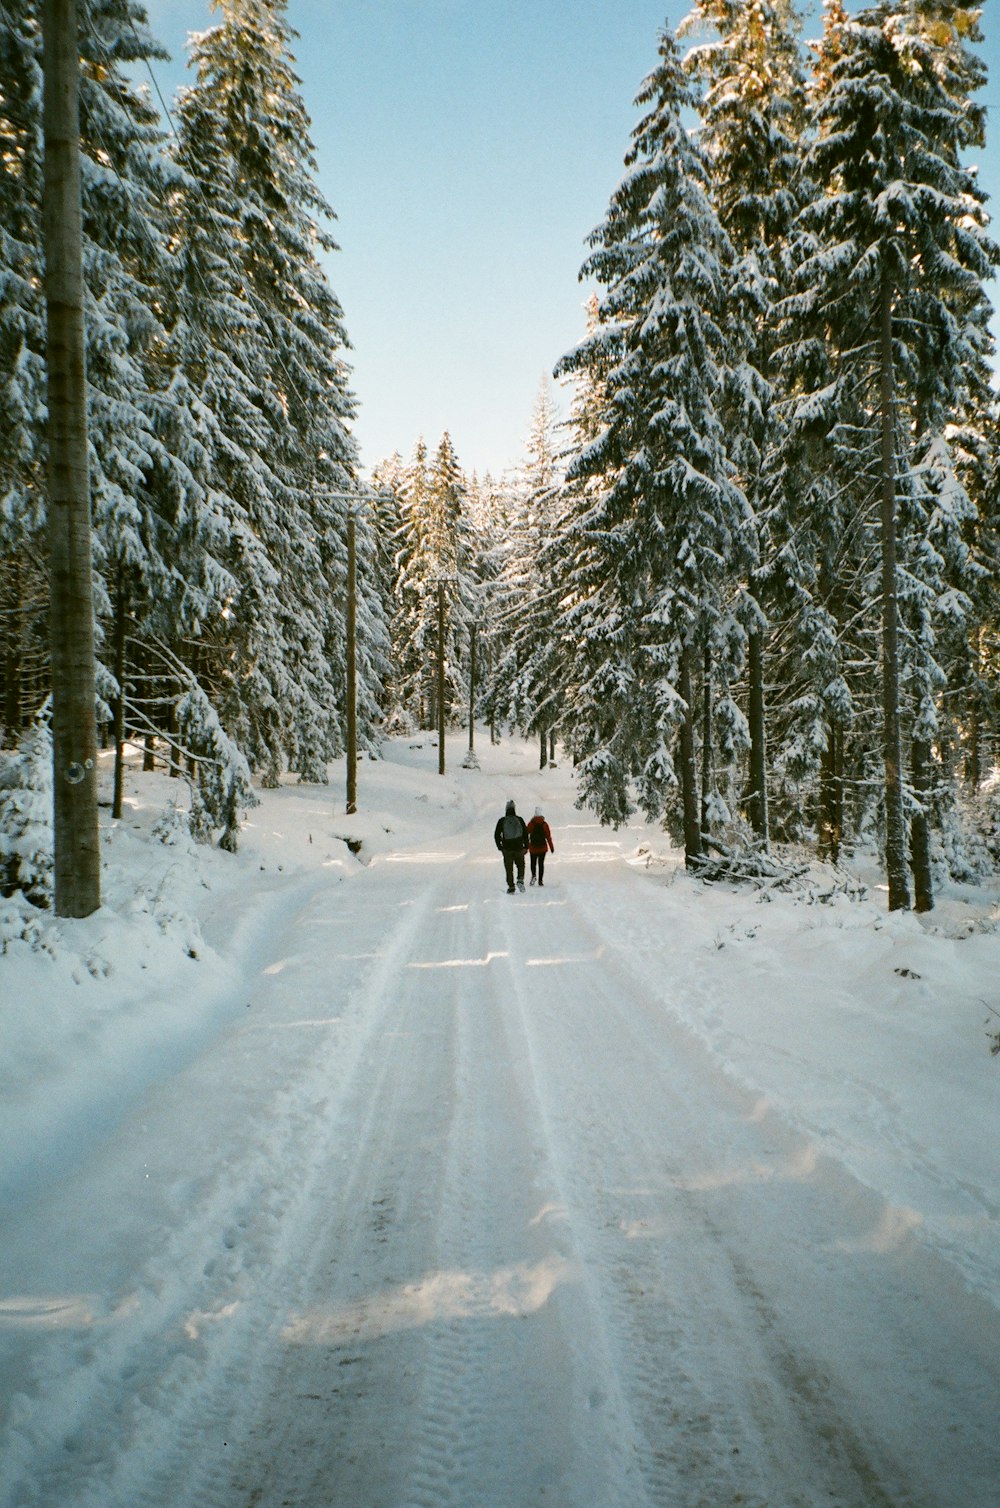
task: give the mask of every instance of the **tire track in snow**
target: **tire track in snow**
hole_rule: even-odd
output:
[[[880,1209],[773,1114],[762,1114],[668,1013],[672,989],[712,993],[695,960],[666,959],[663,992],[640,983],[598,922],[604,881],[591,870],[582,893],[571,861],[542,895],[500,896],[497,866],[459,863],[372,886],[370,908],[351,906],[343,952],[376,954],[368,961],[331,956],[336,917],[320,898],[276,943],[272,1017],[230,1044],[235,1078],[242,1048],[274,1044],[274,1090],[266,1123],[231,1139],[223,1162],[172,1191],[163,1249],[132,1265],[137,1308],[81,1339],[74,1380],[43,1376],[14,1419],[28,1434],[50,1408],[58,1421],[16,1503],[108,1508],[314,1508],[528,1508],[720,1508],[728,1502],[797,1508],[922,1504],[921,1462],[948,1459],[963,1508],[993,1508],[998,1466],[990,1390],[1000,1346],[995,1324],[906,1239],[883,1251],[870,1249]],[[296,1027],[305,971],[327,967],[336,1023]],[[635,881],[634,926],[662,929],[661,896]],[[182,1353],[157,1341],[187,1321],[198,1331]],[[219,1236],[208,1253],[194,1237],[211,1222]],[[844,1328],[843,1338],[822,1333],[824,1313]],[[237,1085],[225,1122],[240,1122]]]
[[[553,1206],[530,1086],[525,1082],[523,1045],[513,1033],[503,1003],[510,990],[509,969],[497,944],[509,901],[470,869],[467,889],[473,898],[465,911],[452,913],[451,936],[433,939],[439,960],[492,960],[488,967],[448,974],[455,1031],[455,1098],[444,1161],[441,1216],[435,1243],[435,1272],[442,1285],[439,1307],[421,1332],[421,1386],[411,1431],[416,1443],[405,1502],[426,1508],[454,1505],[584,1501],[590,1495],[580,1472],[568,1352],[575,1273],[572,1256],[545,1215]]]
[[[807,953],[799,936],[792,966],[800,971],[797,982],[789,977],[789,962],[768,938],[770,915],[759,894],[716,896],[703,887],[708,919],[699,929],[689,904],[676,905],[676,890],[644,880],[632,888],[639,904],[633,908],[613,907],[619,934],[611,941],[605,913],[590,904],[589,886],[575,891],[593,924],[629,969],[650,986],[649,916],[657,916],[655,934],[663,952],[677,919],[685,926],[684,946],[671,956],[671,989],[663,1002],[687,1031],[703,1043],[715,1060],[730,1059],[724,1071],[749,1090],[751,1083],[743,1065],[750,1061],[767,1072],[773,1065],[778,1082],[794,1084],[797,1070],[812,1087],[808,1112],[794,1104],[794,1091],[781,1112],[804,1138],[827,1138],[825,1084],[832,1110],[829,1123],[838,1144],[832,1152],[863,1184],[879,1192],[880,1158],[888,1148],[897,1153],[892,1188],[910,1187],[912,1202],[925,1215],[915,1234],[946,1257],[982,1293],[996,1292],[996,1265],[988,1228],[1000,1215],[994,1183],[959,1180],[921,1136],[906,1133],[912,1122],[900,1114],[892,1093],[872,1070],[865,1071],[865,1044],[859,1036],[858,1068],[853,1072],[834,1062],[826,1067],[813,1052],[802,1053],[793,1041],[748,1042],[740,1032],[724,1028],[718,998],[736,989],[759,1003],[808,987]],[[854,1023],[859,1033],[867,1029],[867,1019],[852,997],[855,975],[872,964],[874,937],[862,926],[854,935],[854,954],[860,953],[861,964],[847,964],[845,976],[820,981],[827,1015]],[[820,939],[844,918],[817,918],[816,909],[803,907],[806,929],[815,929],[818,960],[830,957]],[[960,1097],[960,1086],[944,1081],[936,1070],[927,1084],[933,1094]],[[742,917],[719,930],[712,922],[720,903]],[[980,1243],[969,1242],[969,1226],[983,1227]],[[928,1066],[914,1061],[910,1067],[916,1077]],[[901,1018],[901,1050],[906,1053],[905,1022]],[[744,945],[762,931],[765,944]],[[858,1108],[852,1116],[846,1108],[852,1101]]]
[[[553,1126],[580,1229],[621,1327],[624,1387],[633,1390],[638,1418],[651,1444],[646,1466],[658,1501],[723,1502],[734,1491],[750,1502],[827,1503],[831,1490],[842,1503],[927,1503],[919,1457],[931,1468],[945,1452],[970,1503],[989,1504],[998,1460],[982,1405],[982,1375],[996,1377],[997,1314],[957,1290],[953,1275],[911,1244],[878,1251],[879,1203],[772,1115],[755,1119],[755,1106],[668,1015],[670,985],[654,1000],[601,930],[600,888],[588,883],[586,916],[575,904],[573,883],[562,887],[565,955],[600,958],[597,992],[583,963],[549,969],[554,985],[526,1002],[555,1113]],[[911,1378],[913,1354],[947,1375],[957,1398],[943,1421],[937,1384]],[[663,928],[655,893],[636,883],[631,923]],[[535,961],[554,952],[551,924],[538,932]],[[915,1281],[932,1314],[923,1321],[909,1284]],[[615,1173],[633,1169],[632,1187],[614,1187]],[[528,979],[533,938],[527,937],[522,959]],[[651,1443],[671,1437],[665,1461]],[[940,1340],[951,1347],[947,1366],[940,1366]],[[823,1335],[824,1316],[845,1333]],[[663,1377],[670,1377],[674,1397],[664,1397]]]
[[[391,999],[386,988],[420,929],[422,914],[434,902],[432,886],[396,922],[381,960],[376,945],[354,1004],[328,1022],[299,1022],[297,969],[262,977],[262,990],[247,1023],[211,1046],[231,1059],[232,1103],[208,1117],[213,1130],[225,1129],[220,1146],[204,1146],[197,1126],[177,1122],[174,1103],[198,1102],[198,1062],[136,1110],[131,1134],[89,1160],[65,1191],[65,1201],[108,1210],[109,1231],[95,1228],[94,1251],[66,1258],[75,1278],[88,1268],[118,1274],[119,1293],[99,1296],[70,1373],[63,1372],[61,1343],[48,1368],[43,1347],[35,1347],[34,1375],[15,1407],[4,1476],[18,1504],[125,1506],[225,1502],[225,1461],[265,1337],[279,1334],[301,1273],[316,1180],[326,1159],[338,1109],[330,1087],[380,1056],[369,1048]],[[163,1204],[162,1244],[156,1249],[130,1248],[127,1199],[130,1190],[140,1199],[154,1190]],[[260,1073],[260,1054],[268,1056],[273,1085],[266,1124],[246,1126],[239,1087],[242,1068]],[[273,959],[285,958],[289,937],[323,933],[334,891],[314,895],[273,941]],[[151,1168],[142,1162],[145,1121],[155,1116],[177,1124],[171,1168]],[[274,1185],[274,1167],[294,1169],[295,1182]],[[381,929],[381,905],[368,918],[374,944]],[[215,1226],[218,1244],[206,1252],[202,1232]],[[220,1081],[218,1060],[206,1068],[206,1083]],[[121,1260],[111,1260],[105,1244],[119,1240]],[[31,1463],[30,1476],[17,1477],[17,1458]],[[176,1167],[200,1170],[176,1183]],[[322,957],[304,960],[303,968],[323,968]],[[391,914],[399,900],[393,896],[383,909]],[[35,1242],[39,1232],[29,1221],[27,1235]],[[25,1254],[26,1272],[34,1259],[30,1247]],[[44,1247],[57,1250],[55,1231]],[[52,1218],[58,1223],[62,1207],[57,1201]]]
[[[358,1462],[353,1437],[391,1437],[412,1371],[403,1360],[398,1374],[382,1375],[382,1342],[394,1328],[391,1294],[409,1276],[404,1257],[394,1255],[394,1231],[414,1232],[418,1248],[435,1222],[436,1180],[433,1153],[438,1117],[448,1112],[450,1055],[439,1025],[420,1020],[398,982],[447,883],[433,871],[419,885],[400,879],[393,904],[407,907],[405,918],[384,940],[377,962],[353,988],[353,1012],[360,1026],[349,1056],[335,1065],[336,1108],[329,1118],[321,1176],[328,1185],[327,1197],[316,1205],[321,1217],[297,1233],[298,1250],[309,1252],[296,1294],[283,1294],[280,1322],[264,1354],[254,1393],[258,1407],[246,1410],[239,1447],[219,1503],[356,1503],[365,1500],[352,1485]],[[410,1079],[422,1089],[427,1122],[420,1138],[412,1137],[411,1102],[396,1091]],[[381,1417],[372,1421],[369,1399],[378,1401]],[[362,1472],[377,1477],[378,1465],[369,1460]]]
[[[691,1280],[691,1260],[684,1247],[691,1234],[689,1215],[682,1220],[683,1237],[671,1236],[662,1201],[670,1180],[660,1143],[650,1141],[650,1130],[663,1122],[660,1105],[649,1106],[650,1066],[657,1058],[636,1044],[630,1015],[638,1006],[630,989],[608,964],[599,939],[580,921],[563,887],[557,911],[550,900],[533,949],[527,937],[517,976],[524,1027],[532,1043],[541,1100],[548,1107],[550,1140],[597,1308],[606,1316],[614,1374],[631,1419],[637,1460],[650,1504],[755,1500],[747,1492],[746,1473],[725,1470],[733,1442],[719,1431],[718,1415],[726,1416],[733,1366],[721,1346],[723,1367],[714,1369],[698,1356],[700,1328],[711,1318],[715,1346],[725,1314],[725,1292],[717,1292],[709,1251],[699,1265],[694,1293],[683,1290]],[[531,987],[544,968],[545,986]],[[652,1081],[657,1096],[670,1090]]]

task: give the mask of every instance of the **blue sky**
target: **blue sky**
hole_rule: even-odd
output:
[[[407,456],[420,434],[433,446],[447,428],[465,469],[499,473],[519,460],[540,380],[583,334],[586,289],[577,281],[588,233],[600,220],[619,177],[636,115],[631,101],[656,58],[658,30],[688,14],[688,0],[290,0],[287,16],[300,35],[295,51],[305,104],[312,120],[320,186],[336,212],[340,251],[329,258],[329,278],[344,307],[359,413],[355,431],[366,468],[397,448]],[[183,78],[186,35],[216,23],[207,0],[146,0],[152,31],[174,56],[154,72],[168,102]],[[1000,37],[995,0],[987,0],[983,26],[994,78],[985,92],[991,122],[1000,122]],[[992,140],[980,167],[987,190],[1000,203],[1000,157]]]

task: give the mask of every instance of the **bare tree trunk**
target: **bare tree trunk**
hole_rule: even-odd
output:
[[[155,724],[157,731],[159,730],[159,710],[155,699],[158,683],[158,674],[148,647],[134,646],[134,656],[141,666],[142,676],[142,700],[144,719]],[[149,730],[144,733],[143,746],[142,771],[147,774],[156,770],[156,734]]]
[[[346,814],[354,814],[357,810],[357,661],[356,638],[356,526],[353,509],[349,513],[347,523],[347,558],[346,667]]]
[[[437,675],[438,731],[439,752],[438,771],[440,775],[445,775],[445,733],[446,729],[445,706],[445,594],[444,583],[438,582],[438,656]]]
[[[180,779],[182,772],[182,754],[179,739],[179,734],[177,718],[177,702],[172,699],[168,706],[168,731],[170,752],[169,767],[169,775],[171,779]]]
[[[982,728],[982,702],[980,688],[982,639],[982,627],[978,626],[973,632],[972,640],[971,667],[973,682],[967,701],[967,720],[968,726],[966,768],[966,777],[974,792],[978,791],[982,778],[981,732]]]
[[[767,768],[764,677],[763,633],[755,631],[748,637],[748,718],[750,738],[749,777],[749,792],[746,803],[747,813],[752,828],[765,851],[769,846],[769,819],[766,782]]]
[[[469,737],[468,748],[471,755],[474,751],[474,719],[477,669],[477,628],[474,622],[470,627],[470,661],[469,684]]]
[[[819,856],[836,864],[839,860],[842,831],[842,783],[838,769],[838,730],[832,723],[828,728],[826,745],[821,756],[819,778],[820,815],[819,820],[818,848]]]
[[[703,652],[702,727],[700,827],[703,841],[709,838],[709,801],[712,791],[714,751],[713,734],[714,710],[713,700],[711,648],[706,640]]]
[[[544,729],[540,731],[540,758],[539,769],[544,770],[547,764],[547,735]]]
[[[114,673],[118,686],[118,692],[113,705],[113,718],[115,753],[112,817],[117,820],[123,816],[124,760],[124,714],[126,659],[125,655],[127,606],[124,567],[119,562],[116,574],[113,641]]]
[[[21,649],[24,619],[22,575],[19,557],[15,555],[11,563],[9,629],[5,636],[4,659],[4,711],[3,720],[7,745],[12,748],[16,745],[21,724]]]
[[[42,0],[44,74],[44,169],[43,216],[47,326],[48,423],[48,526],[50,549],[50,637],[51,645],[55,910],[62,917],[84,917],[100,906],[100,868],[96,776],[96,700],[81,237],[81,186],[79,152],[79,51],[75,0]]]
[[[694,713],[692,691],[691,660],[694,651],[687,645],[682,652],[680,668],[680,692],[686,706],[686,710],[680,733],[680,766],[684,822],[685,862],[688,868],[696,867],[703,851],[699,818],[694,729]]]
[[[931,793],[932,751],[925,741],[914,738],[911,743],[911,770],[914,796],[918,804],[910,822],[911,865],[914,881],[914,907],[917,912],[927,912],[933,909],[933,888],[930,855],[930,825],[929,816]]]
[[[883,744],[886,864],[890,910],[910,909],[910,898],[906,868],[906,837],[903,804],[899,690],[898,612],[896,576],[896,478],[894,420],[894,381],[892,339],[892,287],[887,266],[883,266],[881,292],[880,369],[881,427],[881,468],[882,660]]]

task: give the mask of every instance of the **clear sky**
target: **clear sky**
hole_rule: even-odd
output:
[[[338,216],[335,233],[341,249],[328,260],[329,278],[344,307],[359,414],[355,429],[365,467],[397,449],[407,456],[421,434],[432,447],[447,428],[464,469],[499,473],[520,459],[540,380],[583,335],[585,288],[577,281],[588,232],[600,221],[619,178],[636,114],[632,102],[656,55],[658,32],[688,14],[688,0],[290,0],[287,17],[300,36],[294,50],[316,149],[319,184]],[[154,72],[168,102],[184,77],[185,37],[216,22],[209,0],[146,0],[152,31],[174,56]],[[993,126],[1000,124],[1000,0],[987,0],[983,26],[993,79],[984,94]],[[1000,155],[992,139],[980,165],[984,185],[1000,203]]]

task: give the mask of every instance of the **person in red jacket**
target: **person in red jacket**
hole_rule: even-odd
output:
[[[543,885],[545,859],[548,851],[555,851],[549,826],[544,817],[540,808],[536,808],[534,815],[527,825],[530,861],[530,884]]]

